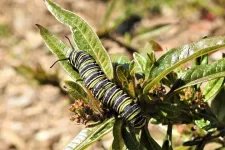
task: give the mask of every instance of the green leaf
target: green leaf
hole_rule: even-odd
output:
[[[113,54],[111,55],[111,59],[113,63],[122,64],[129,64],[130,63],[130,59],[126,56],[124,54],[118,53]]]
[[[85,51],[89,54],[94,57],[94,58],[100,66],[109,79],[113,79],[113,69],[110,58],[106,51],[102,45],[98,37],[94,31],[92,29],[82,18],[71,12],[61,8],[56,4],[50,1],[51,0],[46,0],[46,5],[49,11],[55,16],[57,20],[66,25],[70,27],[73,37],[74,40],[80,50],[84,50]]]
[[[193,85],[207,81],[218,78],[223,77],[225,76],[225,59],[221,59],[219,60],[214,62],[214,63],[207,65],[199,65],[192,68],[188,70],[181,75],[180,79],[185,85],[181,87],[178,89],[176,90],[179,90],[185,87]]]
[[[160,80],[177,67],[186,62],[190,60],[201,56],[218,50],[225,47],[225,37],[221,36],[222,37],[216,37],[203,39],[199,41],[176,48],[174,48],[169,51],[160,57],[155,63],[150,72],[150,77],[148,78],[152,80],[146,85],[144,89],[144,93],[148,93],[152,86],[159,82]]]
[[[136,72],[144,74],[146,67],[146,65],[147,61],[145,57],[135,52],[136,53],[133,53],[134,60],[136,65],[136,69]],[[141,70],[139,71],[137,71],[137,70]]]
[[[120,83],[119,84],[125,91],[126,92],[132,97],[135,97],[134,85],[132,81],[133,80],[129,81],[129,73],[127,69],[126,69],[121,65],[120,65],[116,67],[116,75]]]
[[[146,44],[145,45],[143,48],[140,48],[139,53],[143,55],[149,54],[150,57],[149,57],[151,61],[151,62],[155,62],[156,58],[155,55],[155,51],[162,51],[162,50],[161,46],[157,43],[154,41],[152,40],[150,41]]]
[[[46,29],[40,25],[37,25],[40,30],[40,33],[44,41],[47,46],[51,51],[51,52],[55,54],[59,59],[68,58],[70,53],[71,53],[71,48],[66,45],[60,40],[53,35]],[[80,76],[78,72],[74,70],[74,69],[71,64],[67,61],[60,61],[60,63],[64,69],[68,74],[74,81],[80,80]]]
[[[218,78],[220,79],[215,79],[208,82],[208,83],[205,87],[203,92],[204,98],[204,100],[205,102],[209,100],[218,93],[219,93],[219,90],[220,92],[222,86],[224,82],[224,78]]]
[[[114,139],[112,145],[112,150],[125,150],[127,149],[122,136],[122,130],[121,132],[122,126],[122,124],[123,120],[121,120],[117,119],[115,122],[114,126],[113,127],[113,135]]]
[[[208,64],[208,54],[201,56],[196,58],[194,61],[194,65],[199,65]]]
[[[152,60],[152,57],[154,59],[154,56],[152,55],[154,53],[148,54],[147,55],[146,62],[147,60],[146,65],[146,66],[144,74],[145,74],[145,79],[148,79],[149,75],[152,65],[153,63],[154,65],[154,60]]]
[[[155,47],[151,44],[154,44],[154,42],[151,43],[150,41],[149,43],[147,43],[141,52],[141,53],[145,55],[146,61],[144,75],[145,73],[145,78],[148,79],[149,77],[150,71],[153,64],[155,63],[156,59],[155,53],[153,48]]]
[[[105,121],[99,125],[96,126],[92,128],[86,128],[79,133],[64,149],[65,150],[83,150],[85,149],[93,143],[98,140],[105,135],[110,132],[113,128],[114,123],[115,119],[113,118],[112,118]]]
[[[195,124],[202,129],[205,127],[210,125],[210,122],[209,121],[204,119],[205,118],[203,118],[199,120],[195,120]]]
[[[116,67],[116,74],[118,79],[122,85],[122,86],[126,86],[126,84],[128,88],[128,84],[129,82],[127,78],[129,77],[129,72],[122,66],[120,65]]]
[[[225,92],[225,86],[223,86],[222,90],[219,92],[212,102],[211,105],[212,112],[216,115],[217,119],[222,123],[225,123],[225,102],[224,98]]]
[[[135,77],[135,68],[136,70],[135,66],[135,62],[133,61],[132,60],[129,66],[129,71],[131,76],[134,77]]]
[[[85,91],[82,86],[79,86],[81,85],[75,82],[69,81],[65,81],[65,86],[68,93],[72,95],[71,96],[75,99],[79,99],[84,100],[87,104],[88,102],[88,96],[86,92]]]
[[[140,149],[140,141],[139,141],[137,136],[139,135],[136,133],[139,133],[133,130],[135,129],[125,126],[123,126],[122,129],[122,136],[127,148],[127,149],[132,150]]]
[[[204,55],[203,55],[199,57],[194,60],[196,66],[197,65],[207,65],[208,63],[208,54]],[[198,89],[200,89],[201,85],[202,84],[199,84],[195,87]],[[192,67],[194,66],[193,64]]]
[[[209,130],[213,128],[214,128],[219,125],[218,117],[217,119],[216,117],[211,111],[211,109],[207,108],[210,110],[205,110],[204,114],[203,112],[202,114],[201,112],[196,114],[196,118],[198,118],[205,119],[196,123],[201,127],[202,125],[204,130]],[[204,123],[203,121],[204,121],[206,122]],[[199,120],[201,119],[197,119]]]
[[[151,136],[146,126],[142,131],[141,138],[141,142],[140,140],[141,146],[140,144],[141,148],[141,149],[146,150],[162,150],[162,149],[159,145]]]

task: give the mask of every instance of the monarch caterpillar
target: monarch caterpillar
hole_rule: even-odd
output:
[[[139,105],[134,103],[134,100],[127,95],[124,91],[115,84],[109,80],[101,69],[100,67],[92,56],[87,53],[83,51],[77,50],[75,50],[71,43],[69,39],[68,39],[70,43],[72,50],[68,58],[63,59],[59,60],[58,61],[65,60],[69,60],[69,62],[79,73],[84,82],[85,86],[89,89],[90,89],[94,97],[99,100],[105,105],[109,108],[113,109],[117,113],[134,127],[137,128],[141,128],[147,123],[146,119],[143,115],[143,114]],[[51,67],[57,62],[57,61],[56,61]]]

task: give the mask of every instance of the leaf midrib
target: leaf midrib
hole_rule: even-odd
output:
[[[145,87],[143,92],[146,94],[150,89],[153,85],[153,84],[161,79],[173,70],[173,69],[186,62],[197,57],[208,53],[211,52],[218,51],[216,50],[223,48],[225,46],[225,42],[224,44],[210,47],[200,50],[192,55],[172,65],[170,66],[172,67],[170,67],[161,73],[160,74],[160,75],[156,77]],[[205,51],[208,49],[214,49],[211,51]],[[212,48],[215,47],[215,49]],[[202,55],[199,55],[200,54]]]
[[[90,43],[87,39],[87,38],[83,32],[81,32],[82,30],[78,28],[76,24],[75,23],[70,21],[71,20],[67,17],[68,16],[64,14],[63,11],[66,11],[69,15],[73,15],[77,17],[78,19],[82,20],[81,22],[82,24],[82,21],[89,27],[91,32],[92,32],[95,37],[95,40],[97,40],[97,42],[100,42],[100,40],[98,39],[96,34],[91,28],[86,21],[81,19],[78,15],[74,14],[74,13],[67,10],[59,7],[58,5],[53,3],[57,8],[58,9],[61,11],[61,16],[63,16],[62,18],[68,21],[66,24],[66,25],[70,27],[73,32],[72,28],[74,28],[78,29],[81,34],[82,35],[89,46],[94,54],[95,54],[95,57],[100,64],[100,66],[102,66],[101,63],[104,64],[105,64],[104,57],[102,60],[98,57],[96,57],[97,56],[98,56],[94,49],[93,48],[90,44]],[[108,74],[110,71],[107,71],[108,69],[104,67],[101,67],[106,74],[109,78],[113,78],[110,76],[108,76]],[[59,17],[56,17],[57,19],[58,20],[64,24],[66,22],[63,22],[59,19],[57,18]],[[104,49],[104,48],[101,44],[101,43],[96,43],[99,45]],[[56,12],[54,11],[50,11],[57,15],[58,16]],[[111,62],[110,64],[109,62],[110,68],[112,68]],[[47,5],[47,7],[51,9],[52,8],[48,6],[50,5]],[[49,0],[47,0],[48,3],[49,4]],[[52,5],[53,4],[50,4],[51,7]],[[111,59],[107,56],[109,59],[109,60]]]

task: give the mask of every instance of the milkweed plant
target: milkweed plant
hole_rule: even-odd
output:
[[[225,73],[225,58],[209,63],[208,59],[208,54],[219,50],[225,48],[225,36],[213,37],[207,37],[193,43],[170,49],[159,58],[157,60],[154,51],[150,45],[146,43],[145,50],[146,53],[134,52],[132,61],[126,56],[115,54],[109,56],[102,44],[97,35],[87,23],[80,17],[76,14],[62,8],[55,3],[49,0],[44,1],[50,13],[60,22],[70,28],[72,34],[72,38],[74,49],[83,51],[92,57],[100,67],[105,76],[117,86],[121,88],[127,95],[133,99],[133,104],[137,104],[140,108],[146,121],[146,125],[139,129],[135,128],[129,123],[111,107],[105,107],[99,100],[94,98],[91,90],[86,86],[79,73],[69,61],[60,61],[60,64],[71,78],[71,81],[65,81],[65,88],[75,101],[69,108],[75,114],[70,119],[80,123],[86,124],[86,128],[81,131],[72,141],[65,146],[65,150],[78,150],[86,148],[110,132],[113,132],[113,141],[110,149],[121,150],[126,149],[135,150],[139,149],[154,150],[169,150],[176,149],[182,150],[193,149],[202,150],[206,144],[213,142],[220,144],[220,150],[225,146],[224,138],[225,134],[225,113],[224,111],[225,101],[224,97],[225,93],[224,79]],[[73,48],[64,43],[42,26],[37,24],[41,35],[46,45],[58,58],[58,60],[69,58]],[[176,125],[186,124],[188,129],[183,129],[182,134],[188,134],[189,137],[184,141],[182,145],[175,145],[172,141]],[[165,136],[160,144],[151,135],[148,126],[152,124],[166,127]],[[193,61],[192,66],[185,68],[184,64],[189,61]],[[124,107],[120,111],[126,111]]]

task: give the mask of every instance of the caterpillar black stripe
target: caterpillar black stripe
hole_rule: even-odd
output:
[[[146,118],[144,118],[141,109],[138,105],[134,103],[132,98],[131,98],[121,89],[115,84],[109,80],[103,72],[100,67],[96,62],[94,58],[85,52],[81,51],[74,51],[76,50],[72,51],[69,57],[69,61],[78,71],[84,81],[86,87],[92,91],[94,97],[99,100],[105,105],[109,108],[111,108],[115,111],[120,115],[133,126],[136,128],[142,128],[146,123]]]
[[[83,51],[78,51],[73,49],[73,50],[70,54],[68,59],[66,60],[69,60],[70,64],[74,66],[76,70],[78,70],[79,73],[84,82],[85,86],[89,89],[90,89],[94,97],[99,100],[105,105],[109,108],[111,108],[134,127],[137,128],[142,128],[146,123],[147,122],[145,117],[144,117],[140,107],[138,104],[135,104],[133,99],[129,97],[126,93],[115,84],[109,80],[96,62],[94,58],[85,52]]]

